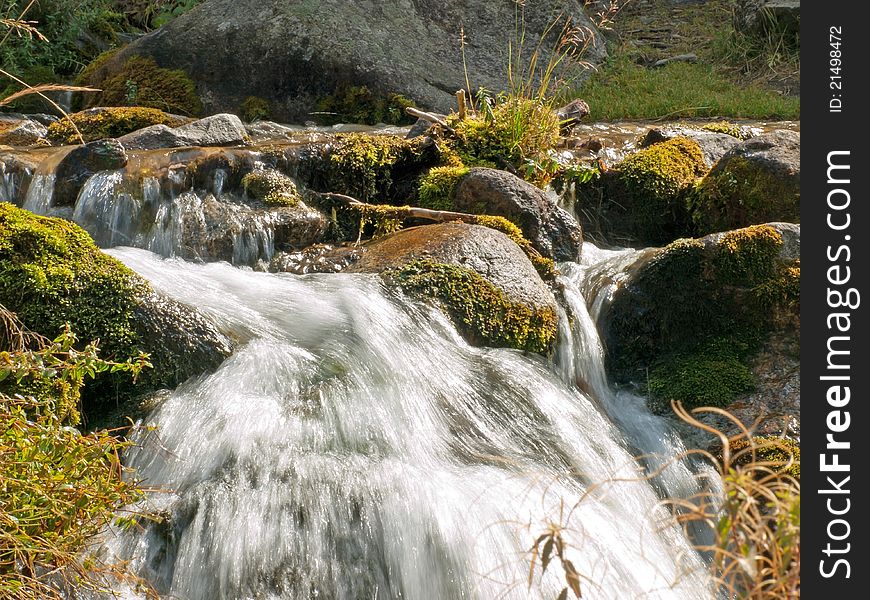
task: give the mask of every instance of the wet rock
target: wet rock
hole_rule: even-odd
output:
[[[56,178],[53,201],[54,206],[73,206],[80,190],[88,178],[97,172],[118,169],[123,167],[128,163],[128,158],[125,148],[119,141],[112,139],[105,139],[92,142],[76,147],[67,154],[60,162],[55,171]]]
[[[228,114],[217,114],[178,127],[172,128],[162,124],[153,125],[117,138],[127,148],[133,150],[196,146],[208,147],[213,146],[231,146],[244,144],[248,138],[247,130],[242,122],[236,115]]]
[[[563,133],[569,131],[572,127],[589,114],[590,110],[588,104],[579,98],[572,101],[556,110],[556,113],[560,121],[560,127]]]
[[[399,287],[413,295],[435,301],[454,322],[466,339],[475,344],[508,347],[545,353],[555,341],[557,305],[553,295],[522,250],[504,234],[489,228],[461,223],[445,223],[406,229],[366,244],[357,260],[348,266],[346,271],[356,273],[380,273],[389,284]]]
[[[272,117],[287,122],[303,123],[325,98],[335,95],[342,88],[365,86],[372,94],[387,97],[397,93],[428,109],[446,112],[455,107],[454,91],[465,87],[466,75],[457,41],[462,26],[466,34],[465,58],[471,83],[492,90],[508,89],[504,66],[504,52],[515,33],[516,8],[514,3],[456,0],[436,2],[410,2],[406,0],[385,0],[377,2],[348,2],[344,0],[298,0],[291,2],[275,0],[210,0],[124,48],[104,66],[107,78],[121,69],[128,58],[137,55],[153,58],[160,67],[183,70],[194,80],[206,112],[237,111],[247,97],[256,96],[269,102]],[[561,27],[551,27],[556,18],[570,17],[575,27],[596,31],[580,0],[542,0],[524,14],[525,37],[537,42],[549,28],[542,51],[546,57],[558,42]],[[597,65],[605,56],[604,41],[596,32],[583,59]],[[565,60],[558,76],[579,75],[587,71]]]
[[[542,255],[559,260],[577,260],[582,243],[582,230],[578,222],[569,214],[558,206],[540,189],[508,172],[489,168],[473,168],[460,180],[455,193],[454,206],[457,211],[502,216],[517,223],[532,244]]]
[[[288,272],[300,275],[310,273],[335,273],[344,271],[352,263],[358,259],[361,250],[355,246],[335,246],[328,244],[316,244],[303,249],[292,252],[277,252],[268,265],[268,271],[273,272]]]
[[[10,122],[6,121],[0,121],[0,145],[19,146],[48,145],[46,138],[48,132],[46,127],[37,121],[27,119],[15,122],[13,121],[10,126],[6,127]]]

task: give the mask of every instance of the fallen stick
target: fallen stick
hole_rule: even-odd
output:
[[[431,123],[437,124],[443,128],[452,135],[455,134],[454,129],[449,126],[445,120],[434,114],[422,111],[413,107],[406,107],[406,113],[410,115],[430,122]]]

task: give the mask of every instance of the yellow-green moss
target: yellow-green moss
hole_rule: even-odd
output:
[[[436,158],[435,148],[430,141],[420,138],[409,140],[393,136],[360,134],[354,133],[336,136],[334,144],[329,154],[325,185],[331,191],[348,194],[364,202],[383,202],[394,195],[394,186],[405,173],[416,178],[416,173],[433,163]]]
[[[455,191],[461,179],[471,170],[464,165],[454,166],[446,166],[433,167],[421,178],[418,190],[419,203],[421,207],[436,210],[452,210]]]
[[[263,170],[249,172],[242,178],[241,183],[247,194],[258,200],[271,205],[294,207],[299,205],[300,197],[296,184],[290,177],[276,170]]]
[[[48,128],[49,137],[54,143],[69,144],[76,144],[80,142],[75,126],[81,133],[85,142],[108,138],[115,138],[151,125],[162,124],[172,127],[182,124],[180,120],[155,108],[137,107],[114,107],[102,109],[89,110],[71,114],[52,124]]]
[[[772,463],[768,468],[778,472],[782,472],[800,481],[800,446],[793,440],[766,435],[753,437],[751,443],[745,438],[731,441],[729,445],[733,461],[740,466],[752,463],[767,462]]]
[[[737,125],[727,121],[719,121],[705,124],[701,126],[702,130],[725,134],[739,139],[744,140],[749,137],[744,130],[744,129]]]
[[[783,244],[782,235],[770,225],[759,225],[728,232],[721,239],[718,244],[718,250],[715,260],[716,276],[722,283],[731,285],[754,286],[772,278],[776,272],[777,266],[776,259]]]
[[[257,96],[248,96],[240,105],[240,116],[244,122],[251,122],[269,118],[271,113],[271,106],[269,101]]]
[[[102,63],[89,71],[86,79],[82,73],[82,83],[102,89],[101,93],[89,95],[86,99],[86,106],[144,106],[189,116],[196,116],[202,113],[202,104],[196,92],[195,85],[188,74],[181,70],[172,70],[159,67],[152,59],[139,56],[132,56],[118,69],[103,77],[99,67],[106,63],[111,56],[102,59]]]
[[[737,156],[728,160],[724,167],[715,169],[700,183],[692,199],[692,217],[701,233],[721,231],[762,223],[780,221],[796,223],[800,222],[800,189],[796,179],[776,175],[744,157]]]
[[[16,313],[29,329],[53,338],[69,323],[80,338],[86,340],[100,339],[102,348],[109,356],[117,352],[124,358],[133,354],[133,348],[138,341],[134,313],[137,303],[135,298],[148,290],[147,284],[121,263],[98,249],[87,233],[78,226],[65,220],[38,216],[7,203],[0,203],[0,282],[0,303]]]
[[[400,125],[413,123],[415,119],[405,112],[405,108],[417,106],[414,102],[401,94],[379,94],[372,91],[367,86],[346,86],[339,89],[332,95],[321,98],[317,103],[318,117],[321,122],[328,125],[339,123],[358,123],[372,125],[380,123],[396,125]]]
[[[448,120],[455,131],[454,147],[466,165],[502,168],[510,167],[529,182],[542,186],[549,182],[559,166],[547,155],[556,145],[560,138],[559,120],[554,111],[546,104],[530,99],[511,97],[497,102],[494,107],[484,106],[477,115],[460,120],[454,115]]]
[[[556,336],[557,326],[557,314],[550,308],[534,309],[524,304],[511,302],[502,291],[473,270],[427,260],[418,260],[399,268],[384,272],[385,279],[396,284],[409,294],[438,301],[464,336],[472,343],[498,347],[508,347],[532,352],[545,353],[551,348]]]
[[[754,299],[760,314],[767,315],[775,327],[782,328],[792,325],[799,327],[800,319],[800,260],[798,259],[787,265],[780,266],[777,270],[775,275],[753,288]]]

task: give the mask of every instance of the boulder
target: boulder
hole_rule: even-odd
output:
[[[30,146],[42,144],[48,145],[46,137],[48,132],[47,128],[39,122],[28,119],[24,119],[20,121],[0,121],[0,145],[17,146]]]
[[[0,261],[0,304],[16,313],[26,327],[53,339],[67,322],[83,343],[99,339],[103,356],[122,361],[142,351],[148,353],[155,368],[144,371],[135,385],[124,375],[103,374],[85,389],[84,410],[86,417],[112,407],[118,398],[125,399],[163,387],[174,387],[188,378],[216,368],[231,351],[231,342],[192,308],[181,305],[154,292],[147,282],[114,258],[101,252],[83,229],[65,220],[39,216],[5,203],[0,203],[0,251],[6,260]]]
[[[467,87],[460,36],[464,29],[464,56],[472,86],[495,90],[508,90],[507,69],[509,44],[516,41],[516,3],[479,0],[443,0],[439,2],[336,0],[207,0],[163,27],[140,38],[94,69],[93,86],[121,71],[132,56],[152,57],[160,67],[183,70],[194,80],[206,112],[238,111],[246,99],[254,95],[269,103],[271,119],[302,123],[326,101],[355,86],[388,99],[398,94],[427,109],[446,112],[455,106],[454,91]],[[525,11],[524,22],[528,53],[545,37],[542,50],[545,61],[557,44],[565,19],[570,18],[573,26],[596,32],[580,0],[541,0]],[[595,34],[581,59],[597,65],[605,56],[604,39]],[[587,70],[577,62],[560,66],[559,77],[581,77]]]
[[[216,114],[178,127],[172,128],[162,124],[153,125],[125,135],[117,139],[127,148],[133,150],[196,146],[206,147],[213,146],[231,146],[244,144],[248,138],[247,130],[239,118],[232,114]]]
[[[744,141],[725,154],[710,171],[701,183],[693,208],[693,218],[702,233],[725,230],[773,221],[800,222],[800,133],[788,130],[777,130]]]
[[[454,206],[456,211],[502,216],[518,224],[526,237],[542,255],[559,261],[576,260],[579,255],[582,243],[582,228],[575,218],[559,207],[539,188],[506,171],[486,168],[474,168],[461,178],[455,191]]]
[[[799,35],[800,27],[800,0],[738,0],[734,6],[733,15],[733,23],[735,30],[753,37],[763,37],[769,34],[787,36],[790,40]]]
[[[71,206],[75,204],[79,192],[84,184],[94,173],[122,168],[127,164],[128,158],[124,147],[119,141],[112,139],[107,139],[90,142],[74,148],[60,161],[55,170],[56,178],[53,199],[54,206]]]
[[[415,296],[436,301],[468,340],[479,345],[502,346],[545,353],[551,348],[556,336],[557,306],[553,295],[522,250],[504,234],[486,227],[461,223],[445,223],[410,228],[370,242],[363,247],[357,260],[349,265],[344,271],[356,273],[380,273],[387,282]]]

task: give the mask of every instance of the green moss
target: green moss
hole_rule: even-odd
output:
[[[318,117],[321,122],[328,125],[339,123],[358,123],[372,125],[380,123],[395,125],[412,124],[416,120],[405,112],[406,107],[415,107],[416,103],[402,95],[393,93],[384,95],[373,92],[367,86],[346,86],[337,90],[333,95],[321,98],[317,103]]]
[[[511,302],[503,292],[474,271],[461,267],[425,260],[417,260],[403,267],[386,271],[383,276],[388,281],[394,283],[410,294],[438,301],[465,337],[472,343],[498,347],[508,347],[533,352],[546,353],[552,346],[557,332],[557,315],[550,309],[534,309],[524,304]]]
[[[800,219],[800,190],[796,180],[777,175],[759,167],[756,163],[743,157],[733,157],[723,167],[715,169],[701,182],[692,200],[692,217],[702,233],[721,231],[762,223],[780,221],[798,223]]]
[[[706,173],[707,169],[700,146],[693,140],[685,138],[676,138],[650,146],[628,157],[615,167],[630,201],[635,232],[641,241],[660,241],[667,238],[674,231],[685,230],[688,214],[686,203],[687,195],[698,178]]]
[[[292,207],[298,206],[300,202],[300,195],[295,183],[291,178],[276,170],[264,170],[260,171],[253,171],[245,175],[240,182],[249,195],[267,204]]]
[[[85,231],[76,225],[62,219],[41,217],[6,203],[0,203],[0,254],[4,258],[0,263],[0,303],[16,313],[29,329],[53,338],[69,323],[82,341],[100,339],[104,354],[111,356],[116,353],[123,359],[133,354],[138,341],[134,313],[137,303],[135,298],[148,290],[147,284],[117,260],[101,252]]]
[[[423,138],[408,140],[392,136],[359,134],[336,135],[335,143],[329,153],[325,176],[324,186],[331,191],[347,194],[365,202],[384,202],[401,194],[398,184],[405,176],[411,181],[415,180],[421,170],[433,164],[437,157],[436,149],[430,141]]]
[[[192,116],[199,115],[202,111],[202,104],[196,92],[195,84],[185,71],[161,68],[152,59],[139,56],[132,56],[118,69],[107,74],[101,73],[99,67],[91,69],[88,78],[82,78],[82,83],[101,89],[100,93],[89,96],[86,100],[86,106],[139,106],[155,108],[169,112]],[[103,58],[103,65],[111,57]]]
[[[733,123],[726,121],[718,121],[705,124],[701,126],[702,130],[725,134],[742,140],[748,139],[749,135],[739,126]]]
[[[50,125],[48,129],[49,138],[55,143],[70,144],[76,144],[80,141],[75,128],[77,127],[86,142],[107,138],[115,138],[148,126],[159,124],[164,124],[172,127],[182,124],[180,120],[155,108],[135,107],[115,107],[74,113]]]
[[[680,401],[688,409],[704,406],[725,407],[742,394],[750,392],[754,389],[754,379],[750,370],[742,358],[733,341],[719,339],[692,353],[670,355],[657,361],[650,371],[648,383],[648,390],[653,399],[661,403],[668,403],[672,400]]]
[[[767,462],[774,463],[766,467],[775,471],[784,473],[800,481],[800,447],[794,440],[770,436],[754,436],[751,442],[745,438],[729,442],[733,460],[737,465],[744,465],[752,463]]]
[[[776,328],[784,328],[792,325],[799,328],[800,318],[800,260],[798,259],[788,265],[780,266],[777,270],[775,275],[753,288],[754,300],[759,314],[766,315]]]
[[[463,163],[469,166],[476,166],[512,169],[529,182],[542,186],[547,185],[559,167],[548,155],[560,139],[559,119],[548,104],[525,98],[510,97],[495,103],[494,107],[487,106],[476,115],[460,120],[454,115],[449,120],[456,134],[453,144]]]
[[[251,122],[269,118],[271,113],[271,107],[269,101],[257,96],[249,96],[241,103],[239,116],[246,122]]]
[[[723,283],[729,285],[754,286],[771,279],[775,275],[777,268],[776,259],[783,244],[781,234],[769,225],[758,225],[726,233],[719,242],[714,264],[717,278]]]
[[[419,203],[421,207],[436,210],[452,210],[455,191],[461,179],[471,170],[463,165],[433,167],[421,178],[418,190]]]

